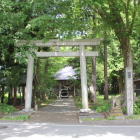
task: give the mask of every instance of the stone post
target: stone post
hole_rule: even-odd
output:
[[[126,87],[125,85],[126,89],[126,103],[127,115],[130,116],[133,114],[133,95],[134,97],[133,92],[133,73],[131,68],[126,68],[125,72],[125,76],[126,80],[125,79],[126,83]]]

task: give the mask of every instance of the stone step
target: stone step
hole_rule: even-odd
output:
[[[115,107],[111,107],[113,108],[110,108],[110,110],[120,110],[122,108],[118,107],[120,108]]]
[[[119,112],[122,112],[122,110],[110,110],[110,112],[115,112],[113,113],[117,112],[115,113]]]
[[[118,108],[112,107],[110,110],[109,116],[122,116],[123,114],[122,110],[120,109],[122,108]]]
[[[119,112],[120,113],[114,113],[110,112],[109,115],[110,116],[123,116],[123,113]]]

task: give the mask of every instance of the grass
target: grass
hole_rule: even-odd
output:
[[[104,96],[103,95],[99,95],[97,96],[96,97],[96,103],[99,107],[99,105],[103,105],[108,103],[108,100],[104,100]],[[76,105],[78,109],[82,109],[82,98],[78,96],[76,97],[75,98]],[[93,103],[89,103],[90,109],[91,109],[95,110]],[[108,97],[111,98],[111,96]]]
[[[97,121],[106,120],[104,118],[82,118],[82,121]]]
[[[136,119],[134,120],[139,119],[140,119],[140,114],[136,115],[133,115],[125,118],[128,119]]]
[[[75,101],[77,109],[82,109],[82,98],[80,96],[76,96],[75,99]]]
[[[97,94],[96,98],[96,102],[94,103],[89,103],[89,108],[96,111],[97,112],[107,112],[105,113],[109,112],[110,104],[112,104],[108,101],[110,100],[104,100],[104,95],[99,95]],[[82,109],[82,98],[78,96],[79,97],[75,97],[75,99],[76,105],[78,109]],[[140,114],[135,114],[133,115],[128,117],[124,117],[124,119],[140,119]],[[93,118],[95,119],[89,118],[83,118],[83,121],[91,121],[100,120],[100,118],[95,118],[97,119]],[[106,120],[116,120],[116,117],[114,117],[110,116],[109,118],[108,116]],[[124,113],[125,114],[126,114],[126,110],[127,109],[123,108],[122,109]],[[115,95],[115,97],[117,97],[120,95]],[[111,96],[109,96],[109,99],[111,99]]]
[[[29,119],[29,115],[19,115],[17,116],[5,117],[5,115],[2,119],[1,117],[1,120],[14,120],[19,121],[28,120]]]
[[[106,119],[109,120],[117,120],[115,116],[110,116]]]
[[[41,103],[40,107],[45,106],[55,101],[57,99],[51,99],[46,101],[45,101]]]

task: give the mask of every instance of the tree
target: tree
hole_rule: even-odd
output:
[[[107,65],[107,44],[104,40],[104,99],[107,100],[108,100],[108,75],[107,77],[108,73],[107,68],[108,70]]]
[[[91,91],[90,100],[91,102],[95,102],[96,100],[96,58],[94,55],[92,58],[92,80]]]
[[[136,17],[140,3],[140,0],[136,0],[132,1],[128,0],[117,0],[119,1],[113,0],[84,0],[78,2],[81,3],[81,9],[87,8],[87,6],[89,10],[94,12],[98,14],[102,19],[105,25],[110,26],[114,31],[121,45],[122,55],[123,53],[124,67],[125,71],[128,69],[132,70],[133,66],[132,53],[130,42],[130,38],[133,33],[133,29],[135,24]],[[127,86],[125,83],[125,93],[127,90]],[[133,77],[131,82],[132,84],[133,82]],[[131,76],[133,72],[131,70]],[[131,85],[132,87],[134,86],[132,85]],[[126,77],[126,72],[125,75]],[[125,82],[126,84],[126,79]],[[132,92],[131,94],[133,94]]]

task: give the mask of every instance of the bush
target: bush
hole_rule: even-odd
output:
[[[134,103],[134,114],[140,114],[140,99]]]
[[[126,114],[126,108],[124,107],[120,108],[122,109],[123,114]]]
[[[93,105],[92,109],[96,110],[98,112],[109,112],[110,103],[109,105],[109,103],[105,103],[100,105],[98,104]]]
[[[78,109],[82,109],[82,97],[79,95],[74,97],[76,105],[76,106]]]
[[[110,104],[103,104],[105,105],[98,106],[96,109],[97,112],[109,112],[109,110]]]
[[[7,113],[11,113],[15,111],[15,108],[13,106],[5,104],[0,104],[0,112]]]
[[[53,93],[51,94],[47,94],[49,100],[52,99],[57,99],[57,95]]]
[[[82,102],[82,97],[80,96],[76,96],[75,99],[76,102]]]

